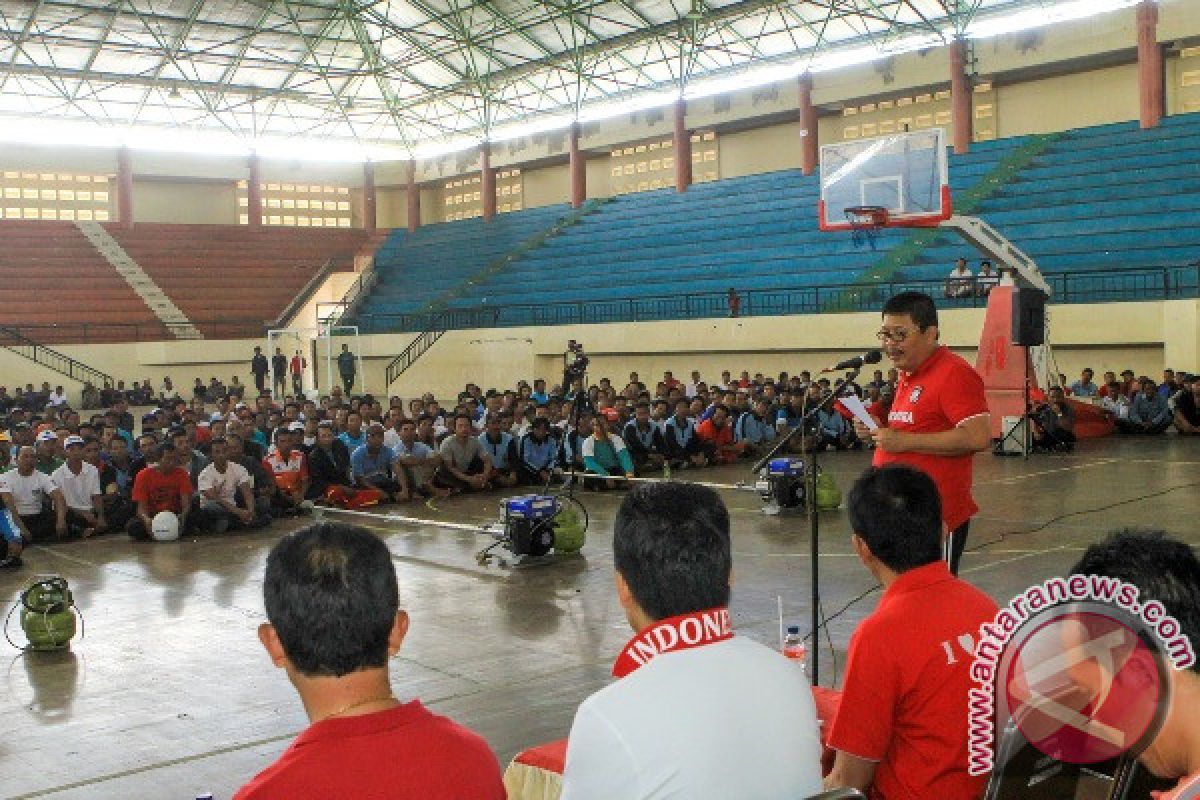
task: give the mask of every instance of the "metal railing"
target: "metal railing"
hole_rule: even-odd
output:
[[[362,333],[420,333],[428,331],[534,325],[559,325],[724,317],[730,315],[726,291],[715,291],[588,300],[554,300],[498,306],[479,306],[397,314],[357,313],[354,320]],[[979,296],[951,299],[943,298],[944,279],[918,280],[896,279],[869,284],[837,284],[777,289],[740,290],[740,316],[767,316],[877,310],[885,299],[903,290],[921,290],[936,297],[941,308],[983,307],[987,298]],[[1044,275],[1053,290],[1052,303],[1085,303],[1192,298],[1200,296],[1200,262],[1188,265],[1153,268],[1104,269],[1093,272],[1048,273]],[[7,326],[7,330],[35,342],[74,343],[160,341],[174,339],[171,323],[155,322],[139,323],[76,323]],[[191,320],[209,338],[264,338],[268,325],[265,320],[217,318]]]
[[[582,324],[724,317],[730,314],[726,291],[519,304],[450,309],[435,313],[357,314],[356,319],[362,333],[416,332],[473,328]],[[986,296],[974,293],[966,298],[944,298],[945,279],[915,280],[897,279],[870,284],[839,284],[778,289],[740,290],[740,317],[870,311],[877,311],[888,297],[905,290],[923,291],[934,296],[941,308],[986,307]],[[1046,274],[1054,303],[1087,303],[1190,298],[1200,296],[1200,263],[1182,266]]]
[[[194,326],[200,329],[206,339],[265,338],[268,322],[260,319],[218,318],[214,319],[193,319],[187,324],[179,324],[159,321],[130,323],[102,323],[78,322],[10,325],[9,329],[25,337],[38,341],[79,344],[146,342],[175,340],[177,328]]]
[[[498,314],[492,310],[466,309],[424,313],[418,316],[424,320],[424,326],[419,334],[407,345],[403,351],[389,362],[385,371],[385,386],[389,386],[439,340],[448,330],[464,328],[497,327]]]
[[[0,345],[26,358],[79,382],[89,382],[98,388],[115,385],[114,379],[109,375],[34,340],[11,328],[0,326]]]

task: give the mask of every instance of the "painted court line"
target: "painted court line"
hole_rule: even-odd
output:
[[[1030,478],[1059,473],[1075,471],[1117,463],[1121,463],[1119,459],[1112,458],[1063,467],[1026,473],[1016,476],[985,481],[976,481],[975,486],[988,485],[1011,485]]]

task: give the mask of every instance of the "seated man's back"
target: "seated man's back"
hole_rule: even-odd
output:
[[[869,469],[852,488],[847,502],[856,553],[885,590],[876,610],[861,623],[851,638],[841,702],[829,734],[829,746],[838,753],[826,787],[853,786],[885,800],[971,800],[982,795],[987,778],[968,776],[968,692],[972,685],[970,671],[981,624],[993,621],[998,607],[987,595],[951,574],[943,558],[943,529],[938,491],[928,475],[905,465]]]
[[[797,665],[772,649],[737,635],[728,640],[658,656],[623,679],[588,698],[577,712],[569,744],[563,799],[671,797],[751,800],[755,798],[803,798],[820,791],[820,748],[814,703],[809,683]]]
[[[275,665],[284,670],[299,694],[310,723],[278,760],[240,789],[234,800],[503,800],[505,793],[496,758],[482,739],[448,719],[430,713],[417,700],[401,704],[390,685],[389,661],[398,651],[408,630],[408,614],[399,608],[398,584],[390,553],[381,540],[364,529],[321,521],[279,539],[268,555],[264,581],[264,602],[269,622],[259,626],[259,638]]]
[[[314,724],[301,734],[273,765],[264,770],[240,791],[236,800],[257,800],[269,798],[353,798],[357,800],[468,800],[503,797],[503,789],[498,786],[496,759],[483,739],[447,718],[432,714],[417,700],[369,715],[326,719]]]
[[[570,733],[563,782],[563,800],[631,800],[666,797],[699,800],[789,800],[820,792],[820,745],[814,703],[809,683],[795,664],[769,648],[733,634],[728,609],[732,566],[728,513],[715,491],[692,484],[666,482],[639,485],[626,496],[615,520],[613,545],[618,599],[636,636],[623,648],[612,670],[618,681],[588,698],[579,708]]]

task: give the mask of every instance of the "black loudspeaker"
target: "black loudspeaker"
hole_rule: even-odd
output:
[[[1022,346],[1039,346],[1045,344],[1045,307],[1047,296],[1042,290],[1031,288],[1015,288],[1012,297],[1012,344]]]

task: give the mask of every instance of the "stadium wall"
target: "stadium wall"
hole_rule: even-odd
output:
[[[620,381],[633,369],[655,380],[668,368],[683,377],[694,368],[713,379],[724,369],[768,372],[814,370],[868,347],[879,319],[874,312],[816,316],[764,317],[450,331],[392,387],[390,393],[408,397],[417,392],[434,391],[442,398],[453,396],[468,379],[485,386],[510,386],[519,378],[543,377],[556,383],[567,339],[583,342],[592,358],[591,379],[607,376]],[[1164,366],[1200,372],[1200,300],[1052,306],[1049,326],[1058,364],[1068,376],[1089,365],[1097,370],[1130,368],[1157,377]],[[245,339],[60,346],[60,350],[124,381],[148,379],[156,389],[168,374],[182,392],[199,376],[206,382],[214,375],[227,382],[233,374],[250,385],[248,362],[254,346],[266,344],[262,339]],[[369,391],[380,393],[387,364],[413,337],[404,334],[362,336],[360,343]],[[945,311],[941,316],[943,341],[973,361],[984,314],[982,308]],[[62,383],[75,398],[80,387],[6,350],[0,349],[0,374],[9,388],[27,383]]]

